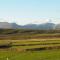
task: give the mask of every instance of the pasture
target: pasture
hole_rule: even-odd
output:
[[[0,29],[0,60],[60,60],[60,30],[32,30],[26,29],[28,30],[24,29]]]
[[[0,40],[0,45],[6,45],[10,43],[11,43],[11,47],[4,48],[0,48],[0,60],[7,60],[7,56],[9,59],[10,60],[60,60],[60,39],[58,38],[54,38],[52,39],[36,39],[22,40]]]

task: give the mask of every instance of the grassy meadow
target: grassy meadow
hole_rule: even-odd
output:
[[[40,30],[39,32],[34,30],[34,31],[31,32],[30,30],[26,31],[27,30],[22,31],[24,30],[19,31],[21,30],[6,30],[8,31],[4,30],[3,31],[1,30],[2,31],[0,35],[0,60],[60,60],[60,35],[58,30],[58,32],[57,34],[55,30],[55,33],[50,33],[50,30],[49,33],[45,33],[41,34]]]

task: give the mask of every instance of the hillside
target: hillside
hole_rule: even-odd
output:
[[[28,24],[21,26],[23,25],[19,25],[15,23],[11,23],[5,22],[0,22],[0,29],[29,29],[42,30],[49,30],[58,29],[59,31],[60,27],[60,24],[49,23],[48,21],[48,23],[40,24]]]
[[[20,28],[25,29],[33,29],[44,30],[55,29],[55,24],[54,23],[50,23],[38,24],[32,24],[22,25],[24,26],[20,25],[16,24],[17,23],[12,23],[4,22],[0,22],[0,29],[22,29]],[[58,25],[58,27],[59,27],[59,26]]]
[[[7,39],[16,39],[14,40],[19,39],[29,39],[34,38],[32,39],[37,38],[53,38],[53,37],[57,38],[58,37],[59,39],[60,35],[60,30],[37,30],[25,29],[0,29],[0,40]]]

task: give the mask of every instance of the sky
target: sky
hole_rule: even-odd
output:
[[[30,24],[33,23],[38,24],[42,23],[49,22],[50,19],[52,21],[50,22],[59,23],[60,23],[60,0],[0,0],[0,22],[11,22],[16,23],[20,25]]]

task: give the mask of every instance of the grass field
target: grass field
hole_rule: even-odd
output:
[[[60,30],[30,30],[26,29],[28,30],[24,29],[0,29],[0,60],[60,60]]]
[[[12,46],[8,48],[0,48],[0,60],[7,60],[7,56],[9,59],[10,60],[60,60],[60,39],[58,38],[55,38],[51,39],[36,39],[22,40],[0,40],[0,45],[5,45],[11,43]]]
[[[6,52],[7,51],[2,52],[4,51],[0,51],[0,60],[6,60],[7,56],[9,59],[10,60],[60,60],[60,49],[56,49],[54,50],[50,50],[40,51],[28,52],[19,52],[19,53],[16,51],[17,52],[13,51],[8,51]]]

